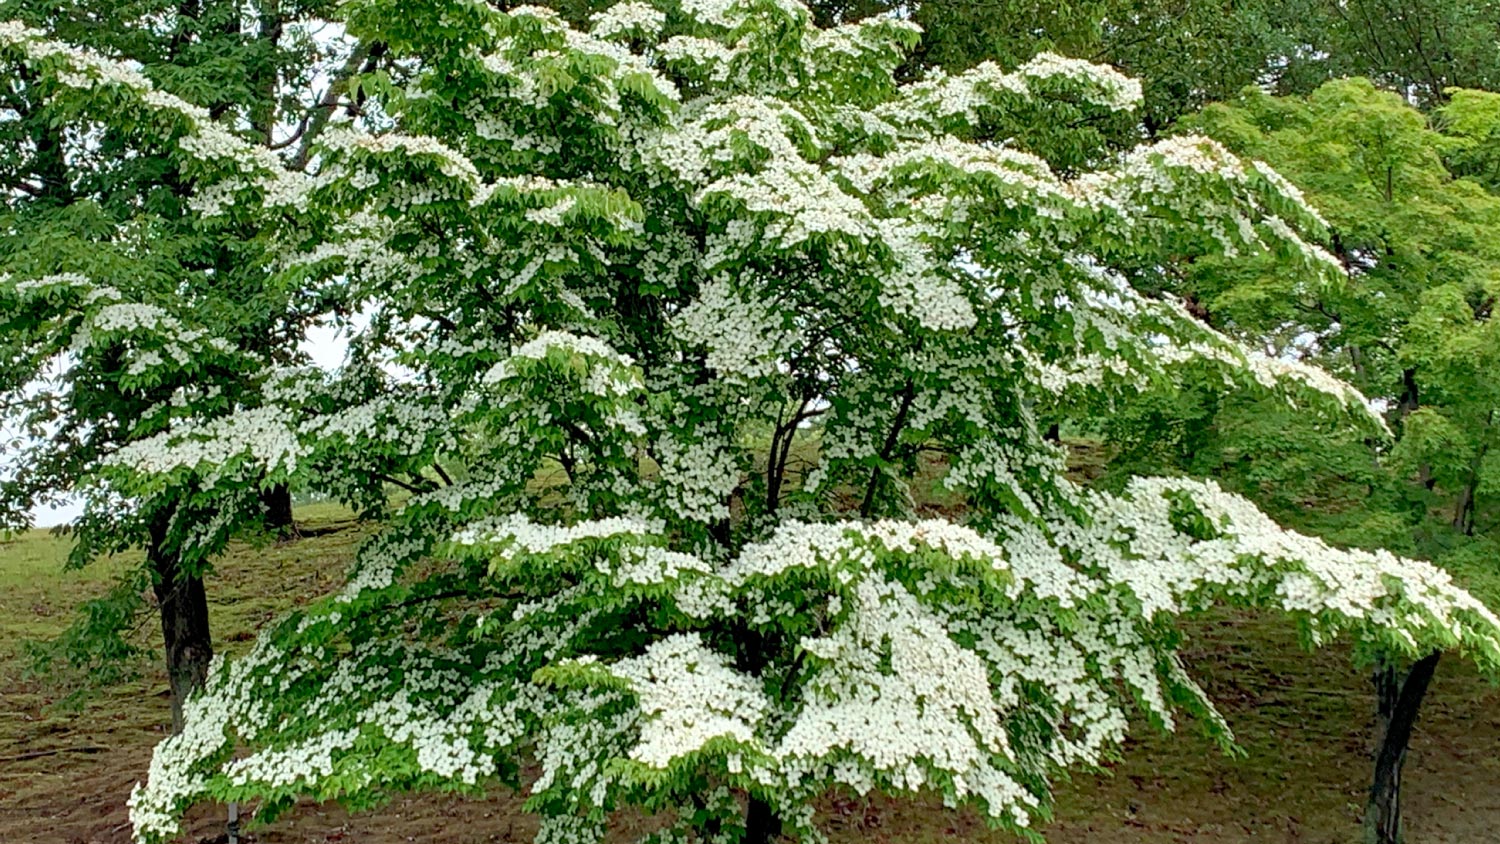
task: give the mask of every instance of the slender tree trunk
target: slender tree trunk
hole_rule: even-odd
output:
[[[265,525],[276,532],[280,538],[285,539],[295,536],[297,532],[293,513],[292,498],[289,488],[286,484],[278,484],[261,492],[261,503],[266,508]]]
[[[882,463],[889,461],[894,455],[900,437],[916,395],[913,381],[908,378],[899,394],[900,400],[892,426],[879,454]],[[868,518],[874,514],[875,498],[884,475],[883,466],[877,466],[872,471],[860,509],[861,516]]]
[[[749,798],[745,819],[745,835],[740,844],[769,844],[781,833],[781,823],[770,804],[752,794]],[[753,675],[759,674],[767,666],[768,642],[742,622],[734,634],[738,647],[736,666],[740,671]]]
[[[1481,442],[1471,462],[1469,478],[1459,493],[1452,525],[1454,529],[1471,537],[1474,532],[1474,520],[1476,513],[1476,497],[1480,481],[1480,475],[1489,446],[1488,435],[1494,422],[1495,412],[1491,411],[1487,416]]]
[[[752,796],[749,800],[746,816],[746,834],[741,844],[769,844],[781,833],[781,823],[768,803]]]
[[[1394,416],[1395,427],[1399,429],[1402,422],[1420,406],[1420,393],[1418,384],[1416,380],[1416,371],[1413,367],[1403,370],[1402,377],[1403,388],[1395,409]]]
[[[153,521],[146,559],[152,572],[161,621],[171,699],[173,733],[180,732],[183,725],[183,705],[188,694],[203,684],[213,654],[204,586],[201,576],[183,572],[177,552],[166,547],[167,517],[162,516]]]
[[[1455,506],[1455,513],[1453,521],[1453,526],[1456,531],[1472,537],[1474,531],[1473,519],[1475,512],[1475,496],[1478,484],[1478,478],[1471,476],[1471,480],[1459,491],[1459,496]]]
[[[1365,815],[1365,844],[1398,844],[1402,841],[1400,796],[1402,770],[1412,732],[1420,707],[1441,655],[1437,650],[1415,662],[1404,675],[1392,666],[1379,669],[1374,675],[1379,711],[1380,740],[1375,753],[1375,768]]]

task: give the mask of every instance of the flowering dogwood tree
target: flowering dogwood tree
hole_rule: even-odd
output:
[[[897,19],[819,30],[794,0],[698,0],[614,6],[582,33],[535,7],[502,12],[468,0],[360,0],[347,8],[349,31],[390,51],[396,72],[364,77],[368,122],[325,133],[308,175],[256,160],[198,170],[196,204],[206,216],[255,220],[274,242],[275,272],[311,296],[371,315],[342,371],[268,371],[263,402],[226,412],[174,412],[168,429],[116,451],[100,478],[128,497],[183,483],[227,491],[305,476],[356,504],[384,496],[382,479],[422,477],[382,531],[361,547],[347,587],[268,628],[248,655],[217,665],[129,801],[138,839],[170,838],[183,811],[202,799],[257,800],[264,820],[304,795],[368,806],[399,790],[525,788],[545,842],[599,841],[612,811],[631,805],[664,818],[652,840],[767,841],[779,832],[817,839],[816,801],[829,790],[935,793],[1024,835],[1048,815],[1050,781],[1067,767],[1097,765],[1123,741],[1133,711],[1169,730],[1186,714],[1230,747],[1231,731],[1177,657],[1178,619],[1221,601],[1282,612],[1315,644],[1344,633],[1407,652],[1460,648],[1491,672],[1500,668],[1500,622],[1436,568],[1385,554],[1344,551],[1287,531],[1211,483],[1141,478],[1117,495],[1076,487],[1043,427],[1074,414],[1098,413],[1189,366],[1323,413],[1378,427],[1358,394],[1320,371],[1258,357],[1135,285],[1162,263],[1194,255],[1274,255],[1305,285],[1336,284],[1338,266],[1314,243],[1322,222],[1274,172],[1201,138],[1177,138],[1114,157],[1081,128],[1131,110],[1140,89],[1112,70],[1045,54],[1008,73],[992,65],[897,86],[891,73],[918,33]],[[965,506],[961,522],[916,512],[912,488],[932,465]],[[189,131],[179,143],[208,162],[234,161],[238,148]]]

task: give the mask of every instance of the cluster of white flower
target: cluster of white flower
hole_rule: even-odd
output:
[[[749,19],[754,0],[686,0],[682,4],[683,12],[697,22],[732,30]],[[799,16],[805,19],[808,14],[807,8],[794,0],[770,0],[766,5],[774,7],[782,16],[795,18]]]
[[[995,107],[1006,97],[1028,98],[1030,93],[1026,78],[1018,74],[1006,73],[994,63],[986,61],[958,75],[951,76],[937,70],[906,90],[903,99],[882,107],[882,116],[899,125],[930,122],[935,115],[944,118],[961,118],[970,125],[977,122],[980,107]]]
[[[1343,263],[1320,245],[1306,242],[1294,229],[1278,216],[1268,215],[1263,221],[1264,226],[1269,229],[1283,242],[1289,244],[1302,255],[1309,264],[1336,275],[1344,272],[1345,268]]]
[[[539,823],[537,833],[533,840],[534,844],[593,844],[603,839],[606,825],[601,821],[571,814],[545,815]]]
[[[1385,425],[1383,418],[1367,397],[1351,385],[1330,374],[1327,370],[1292,359],[1274,358],[1252,349],[1247,354],[1251,372],[1263,386],[1273,387],[1290,382],[1300,383],[1318,393],[1332,397],[1345,407],[1356,409],[1373,421]]]
[[[1136,664],[1151,652],[1129,625],[1122,622],[1123,614],[1103,619],[1094,613],[1081,614],[1070,632],[1066,633],[1045,613],[992,614],[972,612],[945,612],[945,620],[952,631],[972,637],[974,649],[991,668],[991,676],[1001,678],[993,691],[996,703],[1007,710],[1021,704],[1025,693],[1043,689],[1065,719],[1052,714],[1055,737],[1047,752],[1060,766],[1097,764],[1110,747],[1117,746],[1125,737],[1129,723],[1123,700],[1119,700],[1111,668],[1124,659]],[[1170,718],[1170,712],[1164,709],[1150,713],[1158,718]]]
[[[233,195],[248,187],[258,188],[264,198],[291,205],[298,204],[308,188],[305,175],[288,170],[274,151],[264,146],[247,143],[213,120],[207,110],[155,88],[136,63],[111,60],[48,38],[44,33],[14,21],[0,21],[0,45],[19,49],[30,63],[38,64],[49,60],[61,63],[65,69],[49,70],[54,81],[83,92],[107,86],[130,92],[140,107],[157,115],[175,115],[183,122],[176,139],[178,148],[192,159],[216,166],[217,175],[203,174],[202,195],[190,199],[189,205],[209,217],[218,214],[231,204]]]
[[[732,63],[741,53],[717,39],[680,35],[676,35],[658,44],[657,51],[660,60],[666,67],[680,66],[689,68],[705,73],[712,82],[721,83],[727,81]]]
[[[576,205],[576,200],[572,197],[565,197],[559,202],[541,209],[535,209],[525,212],[526,219],[534,223],[560,227],[565,224],[565,215]]]
[[[250,740],[266,725],[268,707],[263,696],[256,694],[260,679],[277,667],[284,667],[287,655],[264,634],[249,653],[227,664],[218,654],[209,668],[202,692],[183,702],[183,729],[159,744],[153,754],[145,786],[137,782],[127,802],[136,837],[167,837],[178,832],[178,819],[188,802],[202,794],[213,772],[205,770],[201,761],[218,757],[230,740],[228,733],[232,726]]]
[[[597,14],[593,18],[592,34],[597,37],[606,39],[621,35],[651,37],[659,34],[666,20],[665,13],[653,6],[639,2],[620,2]]]
[[[1193,191],[1177,191],[1179,171],[1202,176],[1215,176],[1227,182],[1241,182],[1246,178],[1241,162],[1219,143],[1200,136],[1184,135],[1169,138],[1133,149],[1118,168],[1085,173],[1067,184],[1068,192],[1080,202],[1099,208],[1114,209],[1128,219],[1144,209],[1144,201],[1151,199],[1194,196]]]
[[[1146,378],[1123,357],[1092,354],[1070,358],[1062,364],[1039,361],[1029,351],[1022,349],[1028,361],[1031,377],[1041,393],[1061,396],[1077,388],[1103,388],[1108,380],[1123,381],[1139,387],[1146,387]]]
[[[974,652],[957,646],[940,617],[929,611],[899,584],[871,577],[862,579],[853,588],[854,610],[850,621],[822,640],[804,640],[803,647],[822,661],[822,668],[806,687],[808,698],[775,749],[782,775],[790,782],[832,780],[863,794],[877,786],[877,776],[903,791],[919,791],[930,785],[949,784],[960,798],[977,797],[994,817],[1008,814],[1025,826],[1026,809],[1039,802],[997,762],[1012,756],[1006,732],[989,680],[989,667]],[[837,764],[852,756],[856,764]]]
[[[667,768],[673,761],[703,750],[710,740],[725,739],[758,749],[757,730],[772,705],[756,679],[734,669],[724,655],[706,647],[697,635],[678,634],[651,644],[642,655],[623,659],[610,666],[609,672],[627,682],[640,710],[639,739],[629,752],[630,759],[655,768]]]
[[[920,245],[921,232],[909,222],[897,219],[882,219],[876,224],[883,241],[891,247],[897,259],[896,266],[882,278],[880,297],[881,304],[904,316],[914,318],[921,327],[933,331],[959,331],[973,327],[977,320],[972,304],[959,284],[944,275],[944,266],[934,261]]]
[[[684,343],[705,348],[705,364],[726,380],[754,379],[774,375],[786,352],[798,342],[797,331],[789,329],[790,317],[773,310],[756,278],[747,276],[735,279],[727,275],[717,275],[702,284],[697,298],[673,318],[671,329]]]
[[[51,301],[55,307],[66,297],[82,306],[84,317],[76,325],[67,342],[70,355],[76,357],[104,345],[124,353],[126,361],[125,374],[140,384],[148,381],[148,377],[196,366],[205,355],[232,353],[233,349],[227,342],[199,329],[190,329],[161,307],[125,301],[120,291],[112,286],[95,284],[80,274],[67,273],[13,281],[10,276],[0,276],[0,289],[8,288],[22,302]]]
[[[353,276],[366,280],[372,289],[397,289],[418,283],[427,272],[426,268],[411,256],[390,248],[389,241],[397,233],[387,222],[368,214],[362,214],[339,227],[342,235],[334,240],[322,241],[309,248],[289,246],[276,263],[281,270],[297,268],[313,269],[326,262],[339,262]]]
[[[554,711],[572,716],[545,724],[537,742],[537,754],[541,770],[531,787],[534,794],[557,788],[570,796],[569,802],[584,808],[605,805],[610,788],[617,782],[616,766],[608,763],[623,757],[638,717],[634,709],[619,705],[623,696],[617,693],[599,694],[574,692],[553,700]]]
[[[839,25],[824,29],[815,29],[804,37],[804,49],[810,54],[836,55],[875,64],[881,73],[888,75],[905,52],[895,37],[899,32],[911,36],[920,36],[921,28],[915,22],[891,16],[873,26],[865,22]]]
[[[941,123],[933,117],[945,120],[958,119],[971,126],[978,126],[983,110],[1005,110],[1007,98],[1030,100],[1036,88],[1061,82],[1082,101],[1114,111],[1133,109],[1141,99],[1141,88],[1138,82],[1109,67],[1042,53],[1012,72],[1005,72],[992,62],[984,62],[962,73],[950,76],[939,72],[907,87],[902,98],[879,108],[878,113],[898,125],[933,125]]]
[[[1327,221],[1315,207],[1309,203],[1301,190],[1265,162],[1260,160],[1252,160],[1251,165],[1259,175],[1268,181],[1276,191],[1293,202],[1303,214],[1311,218],[1324,227],[1328,226]]]
[[[418,453],[433,441],[442,442],[449,431],[451,423],[447,410],[421,395],[385,395],[305,421],[299,427],[299,435],[305,439],[343,441],[351,445],[377,445],[386,449],[399,449],[399,453]]]
[[[184,421],[178,428],[128,443],[109,457],[109,463],[130,468],[145,475],[169,474],[183,468],[204,471],[209,489],[223,469],[239,461],[248,461],[271,472],[292,473],[310,450],[298,435],[294,418],[283,405],[241,409],[230,415],[198,421]]]
[[[50,293],[74,290],[82,292],[84,303],[90,304],[103,299],[120,300],[122,295],[116,288],[103,285],[97,285],[84,275],[76,273],[64,273],[48,275],[36,278],[15,279],[9,274],[0,273],[0,285],[8,285],[15,294],[29,300],[46,297]]]
[[[778,251],[789,251],[816,235],[838,234],[859,242],[869,241],[875,233],[868,210],[863,203],[846,193],[821,169],[805,163],[800,157],[792,160],[783,160],[755,174],[737,174],[716,181],[704,188],[694,200],[699,205],[716,198],[723,198],[741,205],[749,214],[765,216],[763,238]]]
[[[975,566],[997,572],[1008,572],[1007,554],[1001,547],[973,530],[942,520],[903,521],[882,520],[871,523],[849,521],[818,523],[790,521],[783,523],[764,541],[747,544],[724,571],[723,578],[738,589],[749,583],[775,578],[793,570],[828,569],[840,581],[847,584],[859,577],[862,571],[872,568],[880,553],[914,554],[920,549],[935,551],[954,561],[966,561]]]
[[[970,143],[946,135],[939,138],[904,144],[886,155],[864,154],[840,158],[835,162],[841,173],[860,191],[868,194],[889,183],[899,183],[900,173],[917,170],[923,165],[940,165],[967,176],[984,175],[993,177],[1000,182],[1020,189],[1027,197],[1027,205],[1041,205],[1065,194],[1063,183],[1055,176],[1045,160],[1021,150]]]
[[[1244,372],[1265,388],[1282,393],[1287,400],[1294,403],[1300,397],[1290,390],[1300,387],[1307,395],[1329,399],[1341,409],[1352,412],[1357,418],[1388,433],[1387,423],[1373,403],[1357,389],[1323,369],[1294,359],[1270,356],[1256,349],[1243,347],[1227,336],[1208,326],[1196,322],[1178,303],[1154,302],[1148,307],[1157,314],[1192,326],[1195,339],[1178,342],[1163,339],[1148,348],[1149,360],[1164,367],[1188,361],[1208,361],[1222,366],[1226,374]],[[1130,375],[1138,378],[1142,374],[1127,363],[1117,360],[1103,362],[1104,367],[1123,377]]]
[[[301,781],[310,782],[319,777],[325,777],[333,774],[333,756],[336,751],[348,750],[359,736],[357,729],[327,731],[305,741],[272,750],[266,750],[232,762],[224,768],[224,773],[235,784],[244,785],[254,781],[273,787],[285,787]]]
[[[943,477],[943,485],[949,489],[981,489],[987,486],[1000,488],[1009,496],[1019,514],[1035,517],[1041,509],[1026,486],[1015,474],[1015,470],[1029,463],[1035,464],[1038,455],[1035,451],[1018,447],[1015,440],[997,439],[982,439],[966,446],[955,455],[949,470]]]
[[[349,574],[347,583],[337,597],[338,603],[350,603],[367,593],[387,588],[392,585],[401,569],[415,561],[428,550],[430,544],[426,537],[407,535],[395,530],[387,530],[364,541],[356,552],[355,562]]]
[[[555,349],[571,355],[594,359],[615,369],[628,370],[635,365],[633,360],[610,347],[608,343],[596,337],[580,335],[565,331],[547,331],[516,348],[511,357],[535,360],[545,360]],[[514,364],[503,360],[486,374],[484,381],[488,383],[496,383],[514,376]],[[607,394],[615,394],[612,389]]]
[[[667,500],[661,503],[668,505],[677,518],[707,523],[729,516],[728,499],[741,482],[736,450],[711,432],[703,431],[690,439],[668,432],[655,441],[652,453],[660,468],[659,481]]]
[[[629,549],[621,555],[622,559],[610,574],[614,583],[619,586],[630,584],[658,584],[680,579],[685,572],[705,574],[713,571],[708,564],[694,555],[653,546]]]
[[[1110,67],[1048,53],[1042,53],[1018,67],[1017,74],[1033,81],[1063,79],[1076,83],[1090,101],[1116,111],[1134,109],[1142,100],[1142,89],[1139,81],[1124,75]]]
[[[1007,513],[996,519],[993,528],[1005,552],[1008,567],[1027,592],[1066,609],[1080,605],[1090,596],[1105,591],[1100,584],[1065,563],[1061,550],[1038,524]]]
[[[117,84],[140,92],[151,89],[151,82],[138,70],[138,66],[104,59],[98,55],[49,38],[45,32],[27,26],[19,21],[0,21],[0,44],[21,50],[33,61],[55,58],[67,64],[73,70],[60,76],[59,81],[76,88],[90,88],[98,81]]]
[[[565,587],[542,598],[518,603],[512,612],[510,622],[502,634],[503,655],[507,663],[526,666],[548,664],[555,660],[598,620],[602,613],[597,608],[585,608],[593,589],[587,583],[569,587]]]
[[[724,174],[731,174],[761,156],[776,167],[802,160],[802,144],[817,145],[817,134],[812,121],[792,104],[768,97],[735,96],[720,100],[698,101],[685,106],[672,131],[652,138],[653,143],[643,151],[647,161],[658,164],[687,185],[703,188]]]
[[[378,156],[397,152],[407,157],[430,157],[436,160],[440,173],[473,187],[478,185],[481,180],[473,162],[460,153],[438,140],[427,136],[410,136],[393,133],[374,135],[341,127],[327,131],[321,139],[321,144],[329,150],[347,154],[360,152]]]
[[[1062,523],[1053,526],[1058,540],[1089,570],[1109,582],[1129,585],[1148,619],[1161,614],[1179,614],[1217,596],[1228,595],[1254,602],[1267,602],[1297,615],[1324,634],[1386,616],[1397,602],[1409,608],[1396,626],[1410,639],[1415,632],[1458,641],[1479,652],[1500,654],[1499,622],[1489,608],[1455,585],[1448,573],[1421,561],[1400,559],[1388,553],[1338,549],[1314,538],[1283,530],[1244,498],[1223,492],[1214,483],[1172,479],[1134,479],[1121,498],[1091,491],[1088,498],[1094,515],[1090,524]],[[1188,534],[1178,526],[1179,508],[1190,507],[1213,526],[1213,536]]]
[[[508,562],[518,554],[541,556],[581,541],[617,537],[648,537],[660,535],[665,526],[660,522],[643,519],[619,517],[578,522],[570,525],[553,525],[539,524],[522,514],[514,514],[502,519],[482,521],[466,528],[453,537],[457,545],[484,546],[500,559]]]

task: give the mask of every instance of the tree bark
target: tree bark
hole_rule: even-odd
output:
[[[1420,406],[1420,395],[1419,388],[1416,378],[1416,369],[1408,368],[1402,371],[1402,391],[1397,403],[1394,417],[1395,427],[1399,430],[1401,423]]]
[[[270,488],[263,490],[260,497],[262,505],[266,508],[265,523],[266,527],[275,531],[280,538],[285,539],[295,536],[297,532],[294,518],[291,492],[286,484],[278,484]]]
[[[171,693],[172,728],[174,733],[180,732],[183,725],[183,705],[188,695],[203,684],[213,654],[204,585],[200,575],[183,571],[178,553],[167,545],[168,517],[158,516],[151,525],[147,561],[152,573],[162,627],[166,665]]]
[[[749,800],[746,816],[746,832],[742,844],[770,844],[781,832],[781,823],[768,803],[751,795]]]
[[[882,463],[889,461],[893,456],[915,398],[914,382],[908,378],[899,394],[900,400],[892,426],[879,454]],[[884,471],[883,466],[877,466],[872,470],[868,485],[860,509],[861,517],[869,518],[873,515],[875,500]]]
[[[781,832],[781,822],[769,803],[751,794],[748,798],[748,804],[745,819],[745,835],[740,844],[770,844]],[[735,638],[738,649],[735,666],[741,671],[751,675],[757,675],[764,670],[768,661],[768,643],[742,621],[737,626]]]
[[[1481,442],[1471,462],[1469,478],[1460,492],[1455,507],[1455,513],[1452,523],[1454,529],[1468,536],[1474,536],[1474,520],[1477,508],[1476,497],[1480,481],[1480,475],[1489,446],[1489,432],[1494,422],[1495,412],[1491,411],[1487,416]]]
[[[1379,710],[1380,740],[1375,753],[1375,768],[1365,815],[1365,837],[1367,844],[1398,844],[1402,840],[1400,795],[1402,770],[1413,728],[1423,699],[1442,653],[1434,651],[1413,664],[1404,676],[1394,667],[1378,669],[1374,676]]]

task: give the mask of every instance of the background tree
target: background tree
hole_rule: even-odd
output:
[[[114,669],[146,582],[156,589],[176,722],[182,697],[204,676],[212,650],[203,577],[226,538],[247,527],[287,530],[291,503],[285,484],[268,483],[253,496],[185,486],[130,503],[78,483],[121,445],[164,429],[187,398],[222,409],[255,403],[264,366],[294,362],[305,325],[322,313],[321,304],[270,284],[256,229],[240,220],[209,225],[189,200],[189,175],[196,152],[182,142],[201,126],[216,143],[259,147],[255,166],[281,168],[272,150],[304,166],[311,141],[346,99],[346,83],[366,54],[339,55],[340,41],[313,38],[322,5],[271,4],[248,16],[240,4],[85,5],[5,0],[0,11],[131,64],[120,69],[55,47],[42,51],[12,26],[0,48],[7,71],[0,131],[5,136],[0,217],[0,271],[10,278],[0,289],[5,417],[23,435],[0,483],[0,507],[8,527],[25,525],[35,505],[81,494],[86,514],[71,526],[74,565],[129,547],[144,548],[146,564],[90,610],[61,642],[66,658],[92,668]],[[80,84],[114,72],[179,96],[173,111]]]
[[[1437,125],[1461,127],[1449,135],[1396,95],[1358,79],[1328,83],[1306,98],[1277,98],[1249,89],[1232,103],[1211,106],[1189,122],[1243,154],[1265,160],[1295,183],[1328,218],[1335,253],[1345,268],[1347,284],[1307,286],[1265,261],[1198,261],[1183,266],[1179,286],[1209,323],[1266,346],[1270,355],[1296,357],[1328,367],[1380,402],[1398,439],[1378,461],[1370,443],[1341,429],[1306,425],[1289,408],[1228,398],[1211,384],[1149,401],[1108,421],[1115,439],[1130,444],[1117,469],[1173,465],[1196,475],[1216,477],[1260,501],[1278,518],[1345,545],[1390,547],[1435,561],[1475,584],[1491,584],[1500,549],[1495,536],[1496,409],[1500,409],[1500,335],[1491,316],[1500,281],[1500,199],[1477,180],[1456,177],[1448,162],[1459,162],[1481,176],[1486,168],[1474,138],[1487,136],[1488,94],[1459,91]],[[1407,736],[1438,658],[1436,653],[1407,667],[1383,658],[1375,677],[1382,737],[1367,818],[1373,840],[1394,842],[1400,836],[1399,786]]]
[[[1365,76],[1428,107],[1445,102],[1449,88],[1500,88],[1500,44],[1494,36],[1496,21],[1500,19],[1500,7],[1493,2],[1462,0],[1358,0],[1354,2],[1325,2],[1314,4],[1323,39],[1310,35],[1309,43],[1321,49],[1319,58],[1331,76]]]
[[[1010,70],[1038,52],[1049,50],[1111,64],[1140,80],[1145,94],[1139,117],[1145,130],[1154,135],[1211,102],[1232,99],[1244,86],[1261,86],[1281,95],[1305,95],[1334,78],[1362,76],[1427,108],[1443,105],[1448,88],[1500,89],[1500,49],[1494,33],[1500,10],[1494,3],[1463,0],[1138,0],[1092,0],[1064,3],[1038,3],[1027,0],[924,0],[914,3],[879,0],[828,0],[810,6],[823,26],[885,14],[903,16],[921,25],[926,36],[898,73],[908,79],[934,67],[956,73],[988,60]]]

